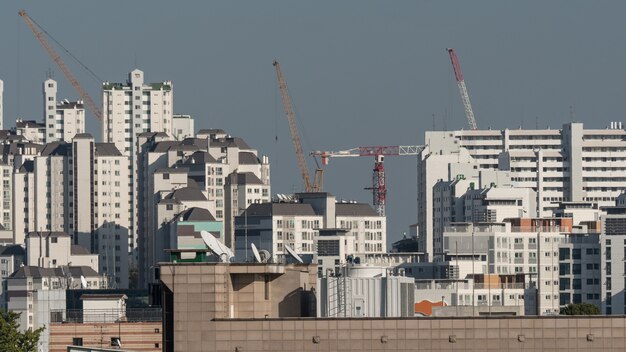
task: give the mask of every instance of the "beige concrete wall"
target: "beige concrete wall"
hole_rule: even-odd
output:
[[[303,319],[227,320],[203,322],[203,330],[198,339],[191,335],[184,339],[177,335],[174,351],[431,351],[486,351],[519,351],[523,350],[544,351],[625,351],[626,317],[615,317],[585,317],[571,318],[563,317],[471,318],[448,319],[440,318],[370,319]]]
[[[103,348],[111,348],[111,337],[119,337],[122,343],[123,350],[134,351],[158,352],[162,351],[162,324],[159,322],[139,322],[135,323],[53,323],[46,327],[50,332],[49,352],[63,352],[67,351],[67,346],[73,344],[73,338],[83,338],[83,346]]]

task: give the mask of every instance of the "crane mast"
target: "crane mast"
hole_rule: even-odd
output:
[[[471,130],[476,130],[477,126],[473,111],[464,79],[458,58],[453,48],[449,48],[445,50],[447,50],[449,54],[452,64],[459,91],[464,108],[466,116],[469,126]]]
[[[315,151],[310,154],[321,157],[323,165],[327,165],[330,157],[362,157],[367,156],[374,157],[374,166],[372,176],[372,186],[365,189],[372,190],[373,201],[373,205],[378,215],[381,216],[386,216],[386,196],[387,194],[386,179],[384,164],[384,156],[394,156],[417,155],[423,150],[425,146],[366,146],[338,151]]]
[[[18,13],[26,23],[38,41],[51,58],[57,65],[77,92],[80,97],[98,120],[102,121],[102,113],[95,102],[81,85],[66,65],[58,54],[45,38],[44,34],[39,30],[40,26],[33,21],[24,10],[20,10]]]
[[[292,105],[287,86],[283,76],[280,64],[278,61],[274,60],[272,65],[275,66],[282,102],[287,119],[293,144],[295,149],[297,161],[306,192],[317,192],[321,191],[321,186],[323,178],[323,169],[317,168],[315,174],[314,183],[311,182],[302,147],[296,123],[295,114]]]

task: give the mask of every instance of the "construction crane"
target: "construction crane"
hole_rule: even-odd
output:
[[[294,146],[298,165],[305,188],[306,192],[321,192],[323,181],[323,170],[319,166],[315,171],[314,180],[312,184],[311,182],[302,147],[297,127],[296,120],[286,83],[283,76],[280,64],[278,61],[274,60],[273,65],[276,69],[279,88],[283,105],[288,122],[292,141]]]
[[[44,35],[45,30],[34,21],[24,10],[20,10],[18,13],[31,30],[38,41],[51,58],[57,65],[74,88],[83,101],[99,121],[102,121],[102,113],[95,102],[81,85],[51,45],[49,44]]]
[[[466,86],[461,68],[459,62],[458,58],[453,48],[447,48],[452,64],[454,72],[462,102],[464,106],[466,117],[468,121],[469,126],[471,130],[476,130],[477,126],[473,111]]]
[[[374,164],[372,180],[372,186],[365,189],[372,189],[373,197],[373,205],[378,215],[385,216],[386,212],[386,199],[387,191],[384,164],[384,156],[396,156],[417,155],[423,150],[425,146],[367,146],[338,151],[313,151],[311,155],[321,157],[322,165],[327,165],[330,157],[363,157],[365,156],[374,157]]]

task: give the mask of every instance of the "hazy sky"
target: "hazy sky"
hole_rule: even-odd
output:
[[[60,84],[59,98],[78,99],[76,94],[16,13],[22,8],[103,80],[122,82],[134,67],[144,70],[147,82],[174,81],[174,112],[194,115],[197,128],[223,128],[233,135],[241,136],[272,160],[272,193],[289,193],[302,187],[271,61],[280,60],[295,105],[305,150],[336,150],[369,145],[420,145],[425,129],[465,129],[467,125],[445,47],[454,47],[460,59],[479,128],[558,127],[572,119],[586,123],[588,127],[603,128],[611,121],[621,120],[626,96],[626,26],[624,1],[293,1],[3,1],[0,5],[0,79],[5,80],[5,126],[13,126],[15,118],[42,119],[41,83],[50,67]],[[398,239],[416,219],[416,163],[413,157],[391,157],[386,159],[388,189],[388,242]],[[371,193],[362,189],[371,184],[371,158],[334,159],[326,169],[325,189],[340,198],[371,202]],[[66,54],[64,59],[97,102],[101,101],[100,84]],[[91,118],[87,129],[99,139],[101,127]]]

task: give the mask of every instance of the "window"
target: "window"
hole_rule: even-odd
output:
[[[74,337],[72,340],[72,345],[75,346],[83,346],[83,338],[81,337]]]
[[[573,249],[572,254],[573,259],[581,259],[581,249],[577,248],[579,249]]]
[[[111,337],[111,346],[114,347],[121,347],[121,339],[118,337]]]

